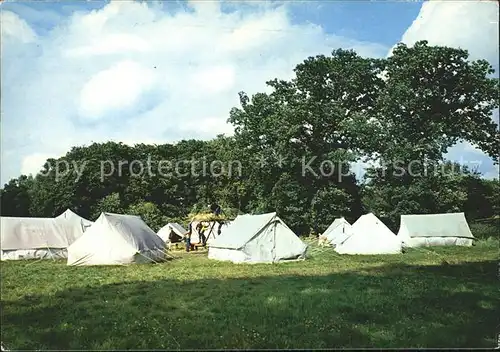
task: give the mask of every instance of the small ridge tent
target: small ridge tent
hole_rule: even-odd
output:
[[[38,259],[48,259],[67,258],[67,248],[83,233],[77,229],[73,223],[64,219],[47,218],[0,217],[1,251],[1,260]]]
[[[335,246],[340,243],[347,239],[352,233],[352,228],[351,224],[343,218],[338,218],[334,220],[334,221],[321,236],[321,237],[325,238],[326,242],[331,245]]]
[[[221,235],[211,242],[209,246],[208,258],[211,259],[230,261],[234,263],[273,263],[288,260],[301,259],[305,258],[307,245],[299,239],[299,238],[274,212],[272,213],[257,215],[241,215],[236,218]]]
[[[139,216],[107,213],[102,213],[92,226],[86,230],[84,234],[68,248],[68,265],[120,265],[136,263],[153,262],[162,261],[165,257],[164,249],[165,243],[151,228],[149,228]]]
[[[334,250],[340,254],[358,254],[365,255],[388,254],[395,254],[403,252],[401,242],[397,236],[380,220],[374,214],[370,213],[362,216],[352,225],[352,234],[336,244]]]
[[[403,242],[403,246],[408,247],[435,246],[445,246],[450,245],[467,246],[471,246],[475,238],[471,232],[464,213],[446,213],[442,214],[429,214],[407,215],[401,215],[400,228],[398,232],[398,237]]]
[[[187,231],[180,224],[176,223],[168,223],[168,224],[164,226],[158,231],[158,235],[165,243],[176,242],[180,242]],[[173,230],[174,234],[178,236],[178,239],[177,239],[173,241],[170,237],[170,235]]]

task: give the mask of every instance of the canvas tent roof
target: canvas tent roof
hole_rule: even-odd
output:
[[[1,250],[8,250],[33,249],[62,248],[66,248],[77,239],[79,233],[75,231],[74,224],[68,221],[52,218],[34,218],[12,217],[0,217],[1,229]]]
[[[328,235],[332,230],[343,222],[348,222],[342,217],[340,218],[336,218],[325,231],[324,231],[322,235],[324,236],[328,236]]]
[[[179,235],[182,236],[187,232],[180,224],[176,223],[169,223],[168,226],[171,226],[172,230]]]
[[[333,222],[322,235],[326,237],[329,242],[335,241],[335,244],[344,242],[352,233],[352,227],[350,223],[342,217],[343,218],[336,218]]]
[[[361,216],[352,226],[352,234],[337,245],[335,249],[338,253],[345,254],[391,254],[400,253],[402,248],[401,241],[384,223],[373,214],[369,213]]]
[[[150,228],[149,228],[139,216],[108,213],[102,213],[93,225],[74,243],[68,249],[68,265],[94,265],[125,264],[135,262],[138,260],[137,254],[144,257],[154,260],[154,258],[163,257],[163,253],[165,242]]]
[[[65,219],[71,221],[81,221],[81,222],[84,227],[88,227],[92,225],[94,223],[93,222],[82,217],[77,214],[68,208],[67,210],[55,218],[58,219]]]
[[[474,237],[471,232],[464,213],[423,214],[409,215],[402,215],[401,218],[400,228],[398,232],[398,236],[404,235],[412,238],[417,237],[457,237],[474,239]]]
[[[266,226],[275,219],[285,225],[276,215],[276,212],[258,215],[254,215],[246,214],[237,216],[235,220],[229,225],[227,229],[210,244],[211,247],[215,247],[233,249],[237,249],[241,248],[255,236]]]
[[[169,240],[170,231],[173,230],[178,236],[183,237],[187,230],[184,229],[180,224],[176,223],[168,223],[159,230],[157,234],[166,242],[170,241]]]

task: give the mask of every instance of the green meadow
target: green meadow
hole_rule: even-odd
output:
[[[241,265],[208,260],[204,251],[186,253],[174,252],[174,260],[159,264],[118,267],[67,267],[64,261],[22,261],[1,263],[2,313],[2,341],[8,349],[192,349],[320,348],[377,347],[384,348],[495,347],[500,303],[498,273],[499,242],[494,239],[480,241],[472,248],[448,247],[408,250],[405,254],[386,256],[340,256],[328,248],[320,248],[311,240],[306,261],[275,264]]]

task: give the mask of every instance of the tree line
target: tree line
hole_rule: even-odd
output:
[[[329,56],[320,55],[308,58],[294,68],[294,79],[266,81],[272,92],[251,95],[239,92],[240,106],[230,110],[228,121],[236,128],[234,136],[220,135],[211,140],[184,140],[176,144],[149,145],[139,144],[133,146],[110,142],[73,147],[67,154],[57,159],[48,159],[37,176],[22,175],[9,181],[1,191],[1,216],[53,217],[70,208],[82,216],[94,220],[102,211],[140,215],[156,231],[168,221],[185,221],[189,213],[206,210],[210,202],[217,201],[228,215],[276,211],[294,231],[300,234],[323,232],[335,217],[343,216],[352,221],[364,213],[373,212],[393,228],[397,228],[399,215],[464,211],[469,219],[485,218],[499,213],[500,187],[498,180],[486,180],[475,170],[444,159],[448,149],[460,141],[468,141],[482,150],[498,164],[500,140],[497,124],[490,117],[498,105],[498,79],[492,78],[493,68],[486,60],[470,61],[466,50],[440,46],[429,46],[425,40],[411,47],[398,43],[390,58],[378,59],[361,57],[353,50],[337,49]],[[373,162],[375,166],[369,167],[362,181],[357,180],[352,164],[361,159]]]

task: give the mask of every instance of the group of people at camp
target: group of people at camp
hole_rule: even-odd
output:
[[[206,221],[201,221],[196,224],[195,230],[199,235],[200,242],[204,248],[208,239],[205,234],[207,230],[208,230],[210,226],[210,222]],[[193,230],[193,222],[192,220],[188,227],[188,231],[184,234],[183,239],[185,246],[186,252],[189,252],[191,248],[191,238]],[[221,208],[217,203],[214,203],[209,206],[210,212],[216,216],[220,216],[223,212]],[[170,233],[169,238],[171,242],[175,242],[175,241],[179,236],[172,230]],[[218,231],[220,234],[220,230],[222,223],[218,220],[219,226]]]

